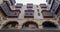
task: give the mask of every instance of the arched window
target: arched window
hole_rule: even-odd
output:
[[[57,28],[57,25],[50,21],[44,21],[46,22],[42,22],[44,23],[42,24],[44,28]]]
[[[22,28],[38,28],[38,24],[32,21],[28,21],[22,25]]]
[[[16,21],[10,21],[8,22],[2,27],[3,29],[8,28],[18,28],[18,22]]]

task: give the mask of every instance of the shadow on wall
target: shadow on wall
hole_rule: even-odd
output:
[[[16,21],[10,21],[6,23],[2,28],[3,29],[15,28],[18,28],[19,23]]]
[[[46,21],[42,23],[43,27],[46,28],[58,28],[56,24],[50,21]]]
[[[25,22],[22,26],[22,28],[38,28],[38,24],[36,22],[32,21],[29,21]]]

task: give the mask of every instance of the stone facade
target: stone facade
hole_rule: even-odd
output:
[[[44,28],[42,24],[46,21],[49,21],[55,23],[58,27],[59,29],[60,27],[59,28],[58,24],[59,26],[58,21],[56,18],[44,18],[41,12],[42,10],[40,5],[39,4],[37,8],[37,5],[33,5],[33,8],[27,8],[27,5],[23,5],[22,8],[18,8],[21,12],[18,17],[19,18],[15,18],[11,17],[13,18],[6,17],[6,19],[1,22],[0,28],[1,28],[9,22],[12,21],[13,22],[14,21],[18,22],[18,29],[21,29],[24,23],[29,22],[27,21],[31,21],[37,23],[39,29],[43,29]],[[33,14],[34,18],[24,18],[25,14],[25,10],[34,10],[34,16]],[[13,9],[18,9],[14,7],[16,6],[13,6],[11,7],[10,5],[11,9],[15,10]],[[40,13],[40,16],[37,14]],[[37,10],[38,8],[39,10],[40,11]],[[3,16],[2,14],[1,18]],[[47,10],[49,10],[48,8]],[[0,14],[1,16],[1,12]],[[12,9],[12,7],[13,7],[13,8]],[[28,14],[28,16],[29,16],[29,15]]]

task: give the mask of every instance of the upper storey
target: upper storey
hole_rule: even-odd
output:
[[[1,10],[5,16],[10,17],[18,17],[18,16],[20,12],[19,10],[11,10],[11,9],[8,2],[6,1],[5,1],[1,4],[0,5]]]
[[[42,19],[43,17],[46,18],[52,18],[53,16],[50,11],[49,11],[47,7],[49,7],[44,3],[45,4],[35,5],[32,3],[27,3],[27,5],[22,5],[24,4],[20,3],[15,4],[15,1],[9,0],[4,0],[2,4],[1,3],[0,7],[5,16],[10,17],[17,17],[21,19],[26,18],[31,18],[38,19]],[[11,8],[11,6],[12,6],[12,7]]]

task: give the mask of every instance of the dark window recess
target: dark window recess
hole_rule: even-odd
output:
[[[25,13],[24,18],[34,18],[34,10],[25,10]]]
[[[15,8],[22,8],[19,6],[15,6]]]
[[[39,12],[39,9],[36,10]]]
[[[28,21],[22,25],[22,28],[38,28],[38,24],[32,21]],[[32,26],[28,27],[30,26],[28,25],[34,25]]]
[[[18,28],[19,23],[16,21],[10,21],[6,23],[2,28],[3,29],[15,28]]]
[[[51,12],[49,11],[42,11],[42,14],[44,18],[53,18],[53,16]]]
[[[34,12],[34,10],[25,10],[25,12]]]
[[[46,22],[42,22],[44,23],[42,24],[44,28],[57,28],[57,25],[54,23],[50,21],[44,21]]]
[[[15,8],[22,8],[23,4],[19,3],[18,2],[15,6]]]
[[[29,13],[25,13],[25,16],[33,16],[33,13],[27,12]]]
[[[43,8],[47,8],[47,5],[45,4],[40,4],[40,7]]]
[[[40,16],[40,13],[38,13],[38,16]]]
[[[43,8],[48,8],[46,7],[40,7]]]
[[[35,6],[38,8],[38,5]]]
[[[27,4],[27,8],[33,8],[33,4]]]
[[[28,6],[27,8],[34,8],[32,6]]]

